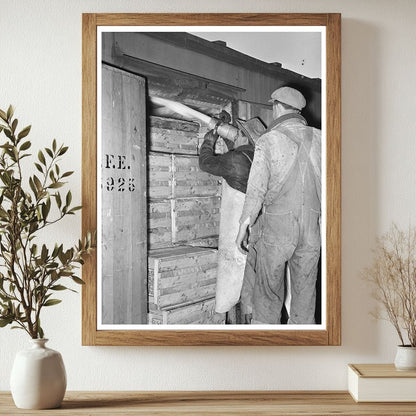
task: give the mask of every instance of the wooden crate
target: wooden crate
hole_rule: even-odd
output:
[[[221,178],[207,173],[200,170],[199,165],[198,156],[189,156],[173,155],[158,153],[150,153],[148,157],[148,197],[152,199],[164,198],[163,199],[193,196],[212,196],[221,194]]]
[[[203,238],[216,236],[219,234],[220,206],[221,198],[218,196],[210,197],[179,198],[175,200],[172,209],[172,220],[173,224],[172,231],[172,241],[175,243],[191,241]]]
[[[225,324],[225,314],[221,314],[215,313],[215,299],[211,298],[203,301],[168,310],[151,310],[149,313],[149,318],[148,323],[153,325],[170,324]]]
[[[148,175],[147,184],[148,185],[147,192],[148,199],[168,199],[172,198],[173,192],[173,179],[172,156],[173,155],[157,153],[148,153],[147,170]]]
[[[150,116],[149,139],[148,147],[150,151],[156,151],[168,153],[189,154],[197,155],[198,151],[198,141],[199,125],[198,123],[155,116]]]
[[[179,156],[175,155],[172,159],[173,163],[173,176],[174,180],[173,193],[174,198],[197,196],[217,196],[221,194],[221,178],[210,174],[200,170],[199,165],[199,161],[197,156]]]
[[[182,244],[184,244],[190,246],[197,247],[214,248],[218,248],[218,246],[219,236],[211,236],[213,237],[209,237],[192,240]]]
[[[170,246],[172,243],[172,235],[171,200],[161,200],[163,201],[152,202],[148,203],[148,245],[149,249]]]
[[[154,305],[152,308],[161,309],[166,309],[200,301],[214,296],[215,292],[217,273],[217,250],[206,248],[180,246],[176,247],[149,251],[148,258],[148,282],[149,304]]]
[[[152,249],[185,244],[205,246],[216,246],[219,231],[220,209],[220,197],[214,196],[210,197],[181,198],[168,200],[152,201],[148,203],[148,247]]]

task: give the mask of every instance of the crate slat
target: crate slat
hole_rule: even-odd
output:
[[[168,199],[173,197],[173,183],[172,160],[172,155],[149,153],[148,156],[148,182],[147,180],[148,190],[147,194],[149,199]]]
[[[173,159],[174,193],[174,197],[207,196],[218,196],[221,192],[221,178],[202,171],[200,170],[198,157],[175,156]]]
[[[198,156],[182,156],[157,153],[149,153],[148,162],[148,197],[151,199],[165,199],[182,197],[201,196],[219,196],[221,193],[221,178],[207,173],[200,170]]]
[[[158,309],[165,309],[188,303],[194,303],[210,297],[215,296],[217,265],[217,250],[197,247],[176,247],[149,251],[148,264],[148,281],[149,301],[155,305]]]
[[[172,235],[173,242],[185,242],[203,238],[217,236],[219,233],[220,209],[220,197],[212,197],[186,198],[176,198],[172,213],[173,229]]]
[[[149,314],[149,324],[225,324],[225,314],[219,314],[215,313],[215,298],[211,298],[206,300],[177,308],[168,310],[152,310]]]
[[[198,133],[175,130],[170,130],[163,128],[154,127],[150,126],[149,145],[150,151],[156,151],[170,153],[198,155],[198,146],[199,140]]]
[[[172,241],[172,230],[171,207],[171,201],[160,201],[156,202],[152,202],[148,203],[148,245],[150,249],[170,245]]]

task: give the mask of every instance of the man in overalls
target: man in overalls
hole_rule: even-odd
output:
[[[255,278],[253,292],[253,324],[279,324],[285,290],[285,269],[287,264],[290,272],[291,302],[288,324],[315,324],[316,285],[321,246],[320,222],[321,218],[321,131],[308,126],[305,119],[300,114],[306,103],[304,96],[297,90],[289,87],[282,87],[272,92],[273,112],[274,121],[256,143],[254,158],[249,178],[244,206],[240,221],[240,228],[236,239],[236,243],[241,252],[247,252],[245,241],[248,227],[253,225],[259,217],[260,236],[255,243]]]

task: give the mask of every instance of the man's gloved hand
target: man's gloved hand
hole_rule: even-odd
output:
[[[214,134],[214,130],[211,130],[207,132],[204,137],[204,140],[208,140],[213,142],[214,144],[219,136],[216,134]]]

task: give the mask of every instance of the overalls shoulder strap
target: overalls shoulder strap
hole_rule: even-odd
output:
[[[296,170],[300,164],[308,161],[310,152],[312,145],[313,133],[312,129],[308,129],[306,135],[300,140],[293,132],[286,128],[280,126],[279,131],[295,143],[297,144],[298,150],[295,158],[291,166],[286,174],[282,180],[278,183],[276,187],[269,189],[266,195],[265,200],[265,205],[271,204],[278,196]]]
[[[250,164],[254,163],[253,162],[252,158],[245,152],[243,151],[240,152],[249,160]]]
[[[284,127],[282,127],[278,130],[299,146],[297,157],[298,159],[301,155],[301,154],[305,155],[305,153],[308,158],[309,156],[312,145],[313,135],[313,131],[310,127],[306,130],[307,132],[306,136],[301,139],[300,139],[290,130]],[[303,150],[306,152],[301,152],[301,150]]]

